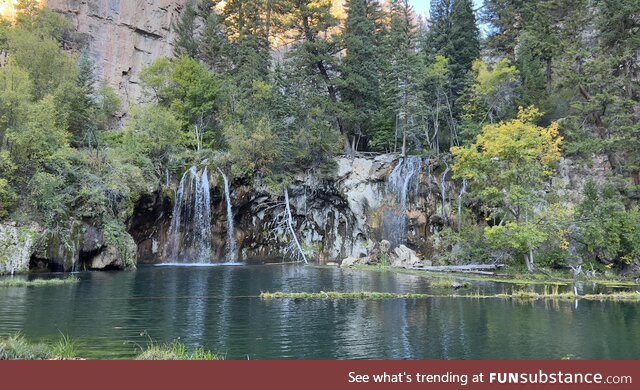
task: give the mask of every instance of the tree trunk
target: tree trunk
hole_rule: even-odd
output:
[[[267,0],[267,11],[266,15],[265,32],[267,40],[268,41],[269,40],[271,25],[272,2],[274,0]]]
[[[534,267],[534,262],[533,251],[531,250],[530,249],[529,253],[524,255],[525,263],[529,272],[534,272],[535,268]]]

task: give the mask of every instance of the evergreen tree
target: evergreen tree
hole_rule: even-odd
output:
[[[532,42],[532,38],[524,33],[522,39],[517,55],[516,67],[520,76],[520,80],[519,95],[517,99],[519,105],[523,106],[538,105],[544,112],[548,97],[544,72],[542,63],[539,58],[535,53]]]
[[[211,70],[216,73],[220,74],[229,73],[232,67],[232,62],[230,56],[230,44],[227,38],[221,18],[216,12],[210,12],[205,19],[205,23],[202,34],[198,43],[199,59]]]
[[[430,58],[434,58],[437,54],[449,58],[453,51],[452,40],[452,27],[453,0],[431,0],[430,7],[430,26],[423,43],[423,50]]]
[[[224,2],[217,0],[213,4],[223,8],[220,12],[226,34],[231,43],[229,53],[233,65],[232,74],[240,92],[250,91],[254,80],[267,81],[269,73],[270,59],[270,50],[266,32],[266,24],[263,18],[266,3],[254,1],[229,0]]]
[[[341,68],[342,72],[340,89],[343,106],[343,119],[350,135],[357,138],[364,137],[368,139],[372,134],[376,116],[381,101],[379,79],[381,75],[380,40],[379,21],[381,14],[377,3],[367,0],[351,0],[346,3],[347,15],[343,37],[344,48],[346,52]],[[358,148],[360,142],[354,142],[354,149]]]
[[[478,59],[480,55],[479,32],[473,10],[473,4],[471,0],[431,0],[431,13],[432,27],[427,36],[423,49],[431,60],[437,55],[444,56],[448,61],[450,84],[449,88],[450,92],[449,103],[454,116],[458,116],[461,107],[457,107],[457,101],[463,94],[468,85],[468,75],[474,60]]]
[[[196,6],[192,1],[188,1],[185,8],[174,26],[176,37],[174,43],[174,55],[177,57],[184,56],[188,56],[192,58],[197,58],[198,54],[199,44],[196,35],[196,25],[198,14]]]
[[[451,37],[450,39],[452,52],[446,55],[450,62],[449,65],[451,81],[452,103],[454,106],[454,113],[460,111],[456,106],[456,101],[464,92],[467,87],[468,75],[474,61],[480,57],[479,31],[476,23],[476,19],[473,10],[472,0],[455,0],[451,16]]]
[[[416,72],[419,68],[419,62],[416,52],[416,27],[414,23],[414,15],[407,3],[398,1],[392,4],[390,13],[389,30],[385,40],[384,51],[386,62],[383,97],[387,113],[392,121],[391,128],[393,132],[393,145],[389,145],[393,151],[400,151],[404,156],[411,147],[421,148],[416,138],[418,124],[416,116],[418,103],[417,84]]]
[[[492,27],[487,41],[489,48],[495,50],[498,55],[502,54],[507,56],[512,59],[515,54],[515,48],[518,42],[518,38],[524,26],[530,17],[530,9],[526,3],[537,3],[539,0],[485,0],[482,16],[483,22]]]
[[[342,135],[345,153],[351,156],[353,149],[349,136],[349,132],[339,112],[340,98],[335,78],[336,59],[334,54],[338,52],[335,41],[328,35],[328,31],[337,25],[339,21],[331,14],[332,0],[296,0],[280,2],[277,9],[281,30],[292,34],[297,40],[289,54],[289,58],[309,79],[314,85],[313,91],[317,91],[316,86],[322,85],[328,100],[318,101],[323,111],[331,114],[336,127]]]

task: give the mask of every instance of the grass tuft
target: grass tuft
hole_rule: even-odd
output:
[[[169,344],[163,344],[161,345],[154,343],[149,344],[136,358],[136,360],[221,360],[218,356],[211,351],[200,348],[195,349],[192,353],[189,353],[186,347],[182,342],[176,340]]]
[[[37,344],[29,343],[24,337],[24,336],[18,333],[10,337],[0,338],[0,360],[46,360],[55,358],[49,347],[44,344]]]
[[[635,301],[640,300],[640,292],[634,291],[628,291],[624,292],[616,292],[604,294],[586,294],[580,298],[587,300],[593,300],[602,301],[606,300],[617,301]]]
[[[32,280],[14,279],[0,280],[0,287],[35,287],[54,286],[74,284],[78,283],[80,279],[76,277],[67,277],[60,279],[38,279]]]
[[[449,288],[455,289],[466,288],[470,287],[470,283],[467,281],[460,282],[450,278],[439,278],[431,281],[430,285],[432,288],[451,289]]]
[[[61,337],[57,343],[52,346],[51,350],[54,356],[59,359],[64,360],[71,360],[77,358],[77,349],[79,345],[77,341],[73,339],[69,336],[61,333]]]

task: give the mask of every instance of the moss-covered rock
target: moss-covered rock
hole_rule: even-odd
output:
[[[41,230],[39,226],[35,224],[27,226],[18,226],[14,223],[7,223],[5,224],[0,224],[0,275],[7,274],[22,273],[28,271],[30,258],[34,250],[36,240]]]

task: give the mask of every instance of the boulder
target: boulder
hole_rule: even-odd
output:
[[[125,269],[125,264],[115,247],[109,245],[104,249],[96,256],[91,259],[89,266],[92,269]]]
[[[417,256],[415,251],[409,248],[404,245],[400,245],[394,249],[394,254],[392,257],[392,266],[402,268],[412,268],[418,266],[424,266],[431,265],[431,261],[422,260]]]
[[[99,250],[105,245],[104,238],[104,232],[91,225],[86,223],[82,223],[81,228],[82,235],[81,238],[82,245],[81,250],[82,252],[87,253],[94,252]]]
[[[340,265],[341,268],[346,268],[351,267],[355,265],[359,264],[360,259],[353,257],[348,257],[344,259],[343,259]]]
[[[385,255],[389,254],[390,249],[391,245],[389,241],[385,240],[381,240],[379,244],[380,253],[383,255]]]

